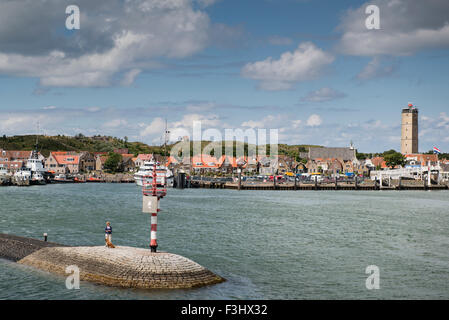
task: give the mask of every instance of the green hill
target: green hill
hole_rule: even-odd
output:
[[[6,136],[0,137],[0,148],[7,150],[33,150],[36,142],[36,138],[38,138],[39,144],[39,150],[43,155],[47,157],[51,151],[71,151],[110,152],[115,149],[126,148],[133,154],[145,153],[164,154],[164,146],[150,146],[141,142],[130,142],[119,138],[108,136],[99,136],[87,137],[80,134],[74,137],[61,135],[56,136],[32,135]],[[279,154],[287,155],[298,158],[300,152],[305,152],[309,145],[294,145],[278,144]],[[209,141],[201,141],[202,148],[209,144]],[[244,146],[245,154],[248,149],[248,144],[243,142]],[[190,142],[191,155],[193,153],[193,142]],[[172,145],[167,145],[167,152],[170,152]],[[235,155],[236,144],[234,141],[234,153]],[[267,155],[269,152],[269,146],[267,146]],[[224,142],[223,144],[223,154],[224,152]],[[240,141],[238,144],[242,144]]]
[[[128,148],[130,153],[136,154],[141,153],[160,153],[163,149],[159,147],[152,147],[140,142],[128,142],[120,138],[101,136],[87,137],[80,135],[73,137],[60,135],[56,136],[48,136],[38,135],[39,146],[39,150],[43,155],[47,157],[51,151],[79,151],[102,152],[110,152],[115,149],[124,148]],[[8,137],[4,136],[0,138],[0,148],[7,150],[33,150],[36,142],[36,135],[25,135],[23,136],[14,136]]]

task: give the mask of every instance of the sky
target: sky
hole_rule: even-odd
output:
[[[370,1],[344,0],[98,0],[0,0],[0,135],[34,134],[38,132],[49,135],[109,135],[155,145],[162,145],[166,120],[174,142],[185,132],[192,132],[193,121],[200,121],[204,130],[212,128],[224,133],[224,129],[278,129],[280,143],[322,145],[332,147],[346,147],[352,141],[359,152],[380,152],[392,149],[400,150],[401,112],[410,102],[419,108],[420,152],[426,152],[435,146],[449,153],[449,2],[445,0],[374,0]],[[74,4],[80,9],[80,29],[68,30],[66,8]],[[372,18],[373,11],[365,12],[368,5],[379,7],[379,29],[367,28],[366,21]]]

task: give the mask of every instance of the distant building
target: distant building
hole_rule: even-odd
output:
[[[108,158],[108,153],[99,153],[95,155],[96,162],[95,166],[95,170],[98,171],[103,171],[104,169],[104,165],[105,163]]]
[[[22,161],[26,163],[27,159],[29,159],[31,155],[32,151],[27,151],[5,150],[1,150],[0,158],[4,161]],[[39,153],[38,154],[38,159],[42,161],[46,158]]]
[[[427,166],[430,161],[431,165],[437,165],[439,161],[439,158],[437,154],[406,154],[405,157],[409,166]]]
[[[406,154],[417,154],[419,145],[418,128],[418,109],[411,104],[402,110],[402,125],[401,148],[401,153],[405,155]]]
[[[444,163],[440,165],[441,167],[441,169],[440,174],[443,181],[449,181],[449,164]]]
[[[124,172],[131,172],[135,170],[136,166],[134,160],[133,162],[134,155],[132,154],[122,154],[122,161],[121,166]]]
[[[135,162],[135,167],[142,167],[144,164],[144,162],[153,160],[154,157],[153,154],[139,154],[134,162]]]
[[[95,155],[92,153],[87,151],[83,151],[81,152],[80,153],[80,157],[79,170],[82,172],[87,172],[95,170],[96,162]]]
[[[308,159],[314,160],[321,159],[338,159],[344,161],[352,161],[356,160],[356,152],[355,148],[351,147],[345,148],[337,148],[317,147],[310,147],[308,154]]]
[[[57,174],[61,173],[65,174],[66,173],[77,174],[80,170],[80,155],[75,152],[57,151],[59,152],[51,152],[49,156],[45,162],[45,167],[48,171],[53,172]]]
[[[23,161],[8,161],[0,160],[0,168],[3,168],[7,170],[7,171],[14,172],[22,168],[24,164]]]
[[[0,148],[0,161],[8,161],[7,155],[6,154],[6,150],[4,150]]]

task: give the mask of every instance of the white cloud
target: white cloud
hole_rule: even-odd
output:
[[[203,7],[207,7],[212,5],[221,0],[195,0]]]
[[[155,118],[153,121],[142,130],[140,131],[140,135],[144,137],[152,135],[156,135],[160,136],[164,134],[165,128],[165,121],[161,118]]]
[[[293,128],[299,128],[302,123],[302,120],[293,120],[292,123]]]
[[[136,77],[140,74],[142,70],[138,69],[132,69],[125,74],[122,80],[122,85],[127,86],[129,86],[133,84]]]
[[[108,128],[117,128],[122,127],[128,125],[128,122],[124,119],[114,119],[112,120],[107,122],[103,124],[103,127]]]
[[[4,134],[37,134],[38,124],[39,123],[41,129],[50,126],[55,123],[60,123],[65,120],[64,116],[56,114],[48,114],[32,112],[28,112],[27,114],[21,113],[7,113],[3,112],[0,116],[0,131]]]
[[[319,115],[315,114],[314,114],[310,116],[307,121],[307,126],[312,127],[320,126],[322,123],[323,122],[321,117]]]
[[[0,3],[0,22],[4,18],[1,25],[0,38],[0,74],[39,78],[41,86],[79,87],[108,86],[116,84],[131,85],[137,75],[144,70],[160,67],[157,58],[184,58],[196,53],[205,48],[209,40],[209,33],[210,20],[206,13],[193,9],[191,1],[184,0],[112,1],[96,1],[94,6],[88,1],[81,0],[80,6],[87,8],[81,11],[81,29],[71,38],[53,36],[54,24],[58,22],[55,12],[60,6],[55,0],[50,0],[43,6],[41,1],[29,2]],[[35,41],[24,42],[14,47],[15,42],[9,38],[19,31],[10,29],[11,24],[25,33],[22,38],[33,39],[33,28],[28,27],[35,24],[28,20],[42,13],[42,29],[38,33],[43,40],[35,45]],[[122,81],[117,83],[114,76],[120,73],[124,74]],[[14,13],[14,23],[5,18],[9,15]],[[28,12],[35,12],[31,16]]]
[[[372,0],[353,10],[348,10],[344,16],[338,29],[344,33],[337,48],[344,54],[360,56],[370,56],[389,55],[398,56],[409,55],[422,50],[449,47],[449,2],[445,1],[395,0]],[[365,20],[368,16],[365,12],[366,5],[377,5],[380,9],[380,30],[368,30],[365,25]]]
[[[244,77],[260,81],[259,87],[264,90],[269,90],[273,91],[290,89],[297,82],[310,80],[318,78],[323,72],[326,67],[333,62],[335,58],[330,54],[323,51],[310,42],[300,44],[294,52],[284,52],[277,61],[270,57],[264,60],[247,64],[242,68],[241,73]]]

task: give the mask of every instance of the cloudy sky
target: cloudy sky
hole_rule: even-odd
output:
[[[351,140],[361,152],[378,152],[393,148],[400,149],[400,110],[411,102],[420,108],[420,151],[429,151],[434,145],[449,153],[449,2],[445,0],[373,0],[368,2],[352,0],[181,0],[0,0],[0,135],[35,134],[39,121],[41,133],[74,135],[81,132],[85,135],[106,134],[156,144],[161,144],[166,118],[171,132],[191,129],[193,121],[201,120],[203,128],[279,129],[280,142],[292,144],[317,144],[329,146],[348,146]],[[78,5],[81,13],[79,30],[66,30],[66,6]],[[373,4],[380,8],[380,30],[366,29],[366,7]]]

